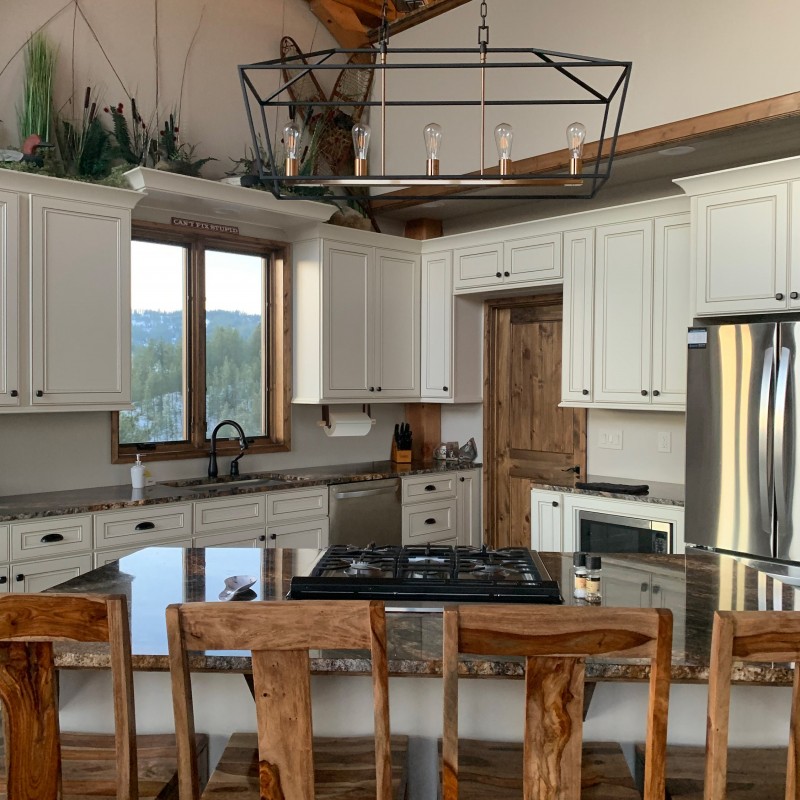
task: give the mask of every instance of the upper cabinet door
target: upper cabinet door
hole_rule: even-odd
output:
[[[374,396],[375,384],[372,375],[373,351],[373,326],[371,294],[374,290],[371,276],[373,248],[353,244],[325,241],[323,245],[323,319],[322,352],[324,391],[324,397],[358,399]]]
[[[405,398],[420,398],[420,256],[398,251],[375,249],[375,298],[374,315],[375,345],[374,362],[375,390],[380,400],[388,397]]]
[[[130,402],[130,211],[98,204],[33,195],[30,200],[31,230],[30,246],[31,402],[35,405],[126,407]]]
[[[593,401],[598,402],[649,404],[651,387],[650,373],[653,228],[653,220],[640,220],[634,222],[603,226],[596,228],[595,314],[594,371]]]
[[[783,310],[788,307],[787,286],[788,256],[788,183],[777,183],[699,196],[693,199],[693,220],[696,228],[697,314],[717,314]]]
[[[421,398],[426,399],[452,398],[453,307],[452,284],[452,250],[424,255],[422,259],[421,327]]]
[[[557,280],[562,276],[561,233],[554,233],[507,241],[504,246],[504,283]]]
[[[9,406],[14,407],[20,405],[20,378],[18,368],[19,341],[18,336],[18,317],[19,227],[19,196],[13,192],[0,191],[0,406]]]
[[[564,266],[562,352],[562,401],[592,402],[592,366],[595,235],[594,229],[577,230],[564,233]]]
[[[690,276],[690,216],[686,214],[656,219],[654,241],[652,395],[652,404],[685,406],[686,396],[686,380],[687,330],[692,321],[688,303]]]
[[[454,286],[456,291],[465,289],[500,286],[503,282],[503,243],[501,242],[456,249],[454,255]]]

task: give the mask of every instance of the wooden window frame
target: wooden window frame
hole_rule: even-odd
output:
[[[267,394],[267,436],[249,436],[248,454],[279,452],[288,452],[291,448],[291,384],[292,362],[291,277],[290,247],[287,243],[236,235],[179,229],[165,224],[134,221],[132,228],[132,239],[185,246],[190,251],[187,273],[187,300],[189,307],[185,366],[188,414],[188,439],[184,441],[137,444],[119,443],[119,412],[112,412],[111,435],[112,464],[134,462],[137,454],[148,456],[155,461],[208,457],[210,444],[206,436],[206,408],[205,373],[206,349],[204,315],[196,312],[202,307],[197,299],[204,296],[205,265],[202,254],[206,250],[222,250],[262,256],[267,260],[267,372],[265,383]],[[217,455],[237,455],[239,451],[238,439],[221,440],[217,444]]]

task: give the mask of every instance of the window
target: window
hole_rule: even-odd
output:
[[[194,458],[207,455],[213,427],[226,418],[240,423],[251,443],[248,452],[288,451],[289,445],[291,344],[288,335],[288,259],[285,245],[237,236],[211,236],[143,222],[134,226],[131,256],[131,305],[132,313],[131,372],[133,409],[113,414],[113,459],[116,463],[134,460],[136,453],[152,453],[162,458]],[[219,453],[239,451],[233,428],[222,428],[218,445]]]

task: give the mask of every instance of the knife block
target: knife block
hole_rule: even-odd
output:
[[[412,450],[399,450],[397,447],[397,442],[393,438],[391,449],[391,461],[395,463],[411,463]]]

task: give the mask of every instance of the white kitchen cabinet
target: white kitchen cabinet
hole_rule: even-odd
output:
[[[563,542],[563,527],[562,523],[563,503],[563,493],[538,489],[532,489],[531,494],[531,549],[544,551],[561,552],[567,551]]]
[[[690,324],[690,216],[684,213],[672,213],[565,232],[564,319],[562,349],[562,404],[568,406],[677,410],[685,405],[686,331]]]
[[[12,592],[31,593],[40,592],[91,570],[93,566],[91,553],[58,558],[24,561],[11,564],[10,571],[13,579],[10,588]]]
[[[473,289],[496,288],[502,285],[504,268],[503,249],[503,242],[487,242],[487,243],[458,248],[454,251],[454,283],[455,291],[461,291]]]
[[[562,400],[585,403],[592,401],[592,369],[593,349],[595,232],[593,228],[579,230],[564,233],[562,353]]]
[[[181,540],[191,540],[193,511],[191,503],[169,503],[161,505],[138,507],[98,513],[94,515],[94,546],[98,551],[113,548],[118,550],[123,548],[130,552],[147,546]]]
[[[676,181],[691,198],[693,275],[696,316],[708,315],[790,311],[800,308],[800,188],[800,158],[793,157],[780,160],[680,179]]]
[[[483,348],[482,320],[483,312],[481,302],[468,297],[454,296],[452,283],[453,253],[449,250],[422,255],[421,332],[421,399],[427,402],[480,402],[482,398],[482,359],[475,357]]]
[[[265,494],[247,494],[238,496],[231,496],[195,501],[194,506],[194,532],[196,536],[208,533],[216,533],[233,530],[266,528],[266,509]]]
[[[55,517],[47,517],[10,523],[10,557],[12,561],[19,562],[30,559],[51,559],[70,554],[82,553],[91,554],[92,548],[92,516],[88,514],[77,514]]]
[[[457,514],[457,503],[455,499],[447,500],[440,499],[422,503],[417,503],[403,506],[402,513],[402,538],[403,544],[419,545],[453,539],[458,541]]]
[[[414,252],[325,239],[312,239],[294,244],[294,402],[305,403],[365,401],[381,402],[420,398],[420,256]]]
[[[314,520],[304,520],[299,522],[268,526],[267,541],[267,548],[315,548],[322,549],[328,546],[329,540],[329,520],[326,518]]]
[[[0,594],[10,591],[9,572],[9,567],[6,565],[0,565]]]
[[[0,412],[121,409],[130,407],[130,212],[143,195],[131,191],[5,170],[0,177],[0,283],[4,284],[0,291]]]
[[[217,533],[211,533],[194,537],[192,546],[199,548],[212,547],[237,547],[262,548],[266,546],[266,538],[265,528],[256,527]]]
[[[16,192],[0,191],[0,407],[17,407],[20,403],[20,393],[21,379],[18,362],[19,352],[18,282],[19,268],[19,196]]]
[[[481,504],[482,490],[482,474],[480,469],[467,469],[458,471],[457,496],[457,517],[458,545],[480,547],[483,543],[482,508]]]
[[[270,492],[266,494],[267,534],[267,547],[299,547],[323,548],[328,546],[329,532],[328,507],[329,493],[327,485]]]
[[[404,545],[433,543],[469,546],[480,546],[482,539],[481,497],[482,491],[481,470],[477,468],[422,475],[402,477],[402,541]]]
[[[181,538],[151,541],[146,543],[132,543],[127,546],[110,549],[95,550],[93,555],[95,568],[102,566],[125,557],[145,547],[156,547],[161,546],[179,548],[188,548],[193,546],[193,542],[191,538],[185,538]]]

